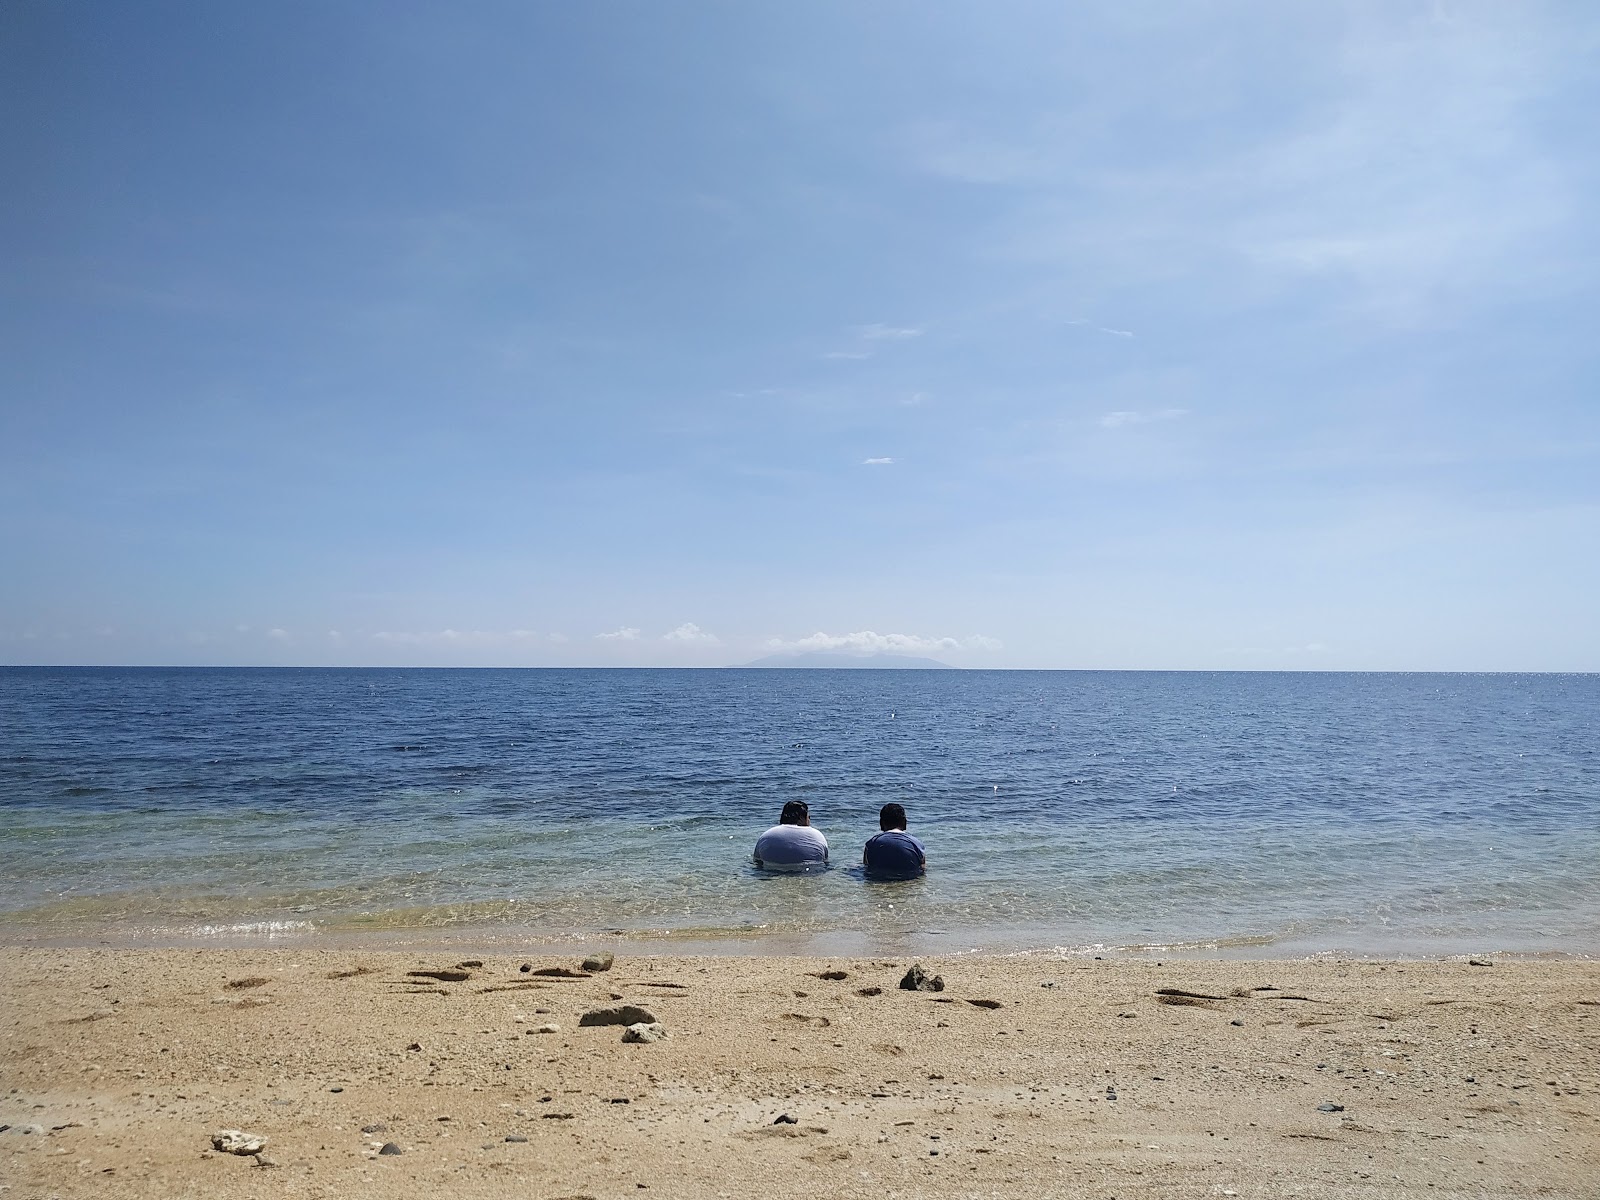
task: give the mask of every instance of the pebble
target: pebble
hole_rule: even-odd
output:
[[[365,1134],[387,1133],[389,1127],[384,1123],[379,1122],[362,1126],[360,1131]]]
[[[631,1024],[624,1033],[622,1039],[623,1043],[651,1043],[666,1039],[669,1036],[664,1026],[657,1022],[652,1021]]]
[[[580,1017],[579,1026],[655,1024],[657,1017],[648,1010],[635,1005],[617,1005],[590,1010]]]
[[[525,1143],[529,1140],[526,1136],[513,1134],[505,1136],[504,1142],[509,1143]]]
[[[1241,1019],[1234,1019],[1230,1021],[1230,1026],[1243,1027],[1246,1023]]]
[[[772,1123],[775,1125],[780,1125],[784,1124],[793,1125],[798,1124],[798,1118],[788,1113],[778,1114]]]
[[[1318,1106],[1318,1111],[1328,1113],[1344,1112],[1344,1106],[1330,1102],[1326,1102]]]
[[[615,960],[614,954],[608,951],[602,951],[588,955],[582,962],[582,969],[594,972],[605,972],[611,969]]]
[[[264,1154],[258,1154],[254,1156],[256,1165],[261,1168],[277,1168],[281,1165],[276,1160]]]
[[[399,1155],[404,1153],[403,1149],[396,1143],[392,1142],[386,1142],[378,1151],[378,1155],[390,1156]]]
[[[560,1026],[555,1023],[545,1023],[538,1026],[534,1032],[542,1034],[552,1034],[560,1032]]]
[[[263,1151],[268,1141],[265,1137],[237,1130],[222,1130],[212,1135],[211,1142],[215,1150],[227,1153],[244,1156],[251,1156]]]
[[[1477,967],[1491,967],[1494,965],[1492,961],[1479,959],[1469,959],[1469,965]]]

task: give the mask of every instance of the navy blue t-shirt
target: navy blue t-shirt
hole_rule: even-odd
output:
[[[904,831],[891,830],[878,833],[867,841],[864,852],[864,865],[869,874],[887,877],[911,877],[922,874],[925,869],[925,853],[922,844],[918,839]]]

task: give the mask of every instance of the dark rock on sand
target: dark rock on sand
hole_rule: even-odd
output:
[[[601,951],[587,955],[581,965],[583,970],[593,972],[605,972],[611,969],[615,960],[614,954],[608,951]]]
[[[404,1153],[402,1147],[393,1142],[386,1142],[378,1151],[379,1155],[389,1156],[400,1155]]]
[[[1344,1106],[1330,1102],[1326,1102],[1318,1106],[1318,1112],[1333,1113],[1344,1111]]]
[[[944,981],[940,975],[929,975],[920,964],[914,964],[900,981],[899,987],[904,990],[910,990],[940,992],[944,991]]]
[[[409,977],[434,979],[443,982],[461,982],[471,978],[470,972],[462,969],[443,969],[431,970],[419,969],[406,972]]]
[[[772,1123],[775,1125],[794,1125],[798,1124],[798,1119],[794,1116],[788,1113],[784,1113],[777,1116]]]
[[[648,1010],[635,1005],[625,1004],[595,1009],[585,1013],[580,1017],[579,1026],[657,1024],[657,1017]]]

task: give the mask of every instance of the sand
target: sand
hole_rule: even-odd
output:
[[[315,950],[118,950],[0,949],[0,1194],[7,1196],[293,1197],[958,1196],[1219,1197],[1600,1196],[1600,964],[1581,961],[1110,961],[978,956],[923,960],[947,984],[940,994],[899,989],[910,959],[619,957],[610,972],[569,979],[525,974],[520,966],[576,968],[576,956],[488,957],[461,981],[437,981],[406,972],[454,966],[466,956]],[[623,1044],[621,1026],[579,1027],[581,1013],[619,1000],[649,1009],[671,1036],[653,1044]],[[214,1152],[211,1135],[230,1128],[266,1137],[263,1158]]]

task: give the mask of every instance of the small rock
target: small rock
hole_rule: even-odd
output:
[[[20,1125],[4,1127],[15,1133],[26,1136],[44,1136],[45,1130],[41,1124],[22,1124]]]
[[[533,969],[531,963],[523,963],[518,970],[523,973],[530,973]]]
[[[529,1140],[526,1136],[513,1134],[505,1136],[503,1140],[507,1143],[525,1143]]]
[[[419,1042],[413,1042],[406,1047],[407,1051],[421,1051],[422,1048]]]
[[[278,1168],[280,1165],[276,1160],[264,1154],[258,1154],[254,1156],[256,1165],[262,1168]]]
[[[1469,959],[1469,965],[1477,967],[1491,967],[1494,965],[1492,961],[1479,959]]]
[[[1326,1102],[1318,1106],[1318,1111],[1326,1113],[1334,1113],[1344,1111],[1344,1106],[1330,1102]]]
[[[482,960],[472,959],[474,960],[465,960],[456,964],[458,968],[469,969],[481,968],[484,964]]]
[[[874,997],[882,994],[882,988],[875,986],[870,986],[857,989],[856,994],[862,997]]]
[[[1106,1099],[1109,1101],[1114,1101],[1118,1099],[1118,1094],[1114,1088],[1108,1087],[1106,1090]]]
[[[1117,1014],[1119,1018],[1125,1018],[1129,1019],[1136,1018],[1138,1014],[1132,1011],[1122,1011]]]
[[[941,976],[935,975],[930,976],[919,964],[914,964],[900,981],[899,987],[904,990],[910,990],[940,992],[944,991],[944,981]]]
[[[544,1023],[537,1027],[534,1032],[542,1034],[554,1034],[560,1032],[560,1026],[555,1023]]]
[[[798,1124],[798,1119],[790,1113],[784,1113],[777,1116],[772,1123],[775,1125],[794,1125]]]
[[[657,1022],[638,1022],[629,1026],[622,1036],[623,1043],[651,1043],[666,1039],[669,1036],[664,1026]]]
[[[591,1010],[580,1017],[579,1026],[586,1026],[652,1024],[657,1022],[656,1016],[646,1009],[633,1005],[618,1005]]]
[[[605,972],[611,969],[615,960],[614,953],[607,951],[599,951],[591,954],[584,958],[581,965],[583,970],[593,972]]]
[[[386,1142],[378,1151],[378,1155],[389,1156],[400,1155],[404,1153],[402,1147],[393,1142]]]
[[[345,1089],[341,1086],[334,1086],[329,1088],[329,1093],[342,1093]]]
[[[1229,1022],[1231,1026],[1242,1027],[1246,1024],[1242,1019],[1234,1019]]]
[[[212,1135],[211,1142],[215,1150],[227,1153],[244,1156],[252,1156],[264,1150],[268,1140],[264,1137],[237,1130],[222,1130]]]
[[[433,979],[442,982],[461,982],[471,978],[470,972],[462,969],[419,969],[406,972],[408,977]]]
[[[362,1126],[360,1131],[365,1134],[387,1133],[389,1127],[384,1123],[379,1122]]]

